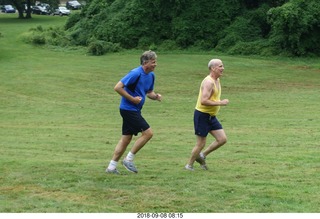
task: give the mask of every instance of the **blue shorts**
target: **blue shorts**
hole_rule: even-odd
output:
[[[122,134],[125,135],[136,135],[140,132],[147,130],[150,126],[142,116],[140,112],[125,110],[120,109],[120,113],[123,119],[122,130]]]
[[[215,130],[223,129],[222,125],[220,123],[216,117],[217,116],[210,116],[210,114],[201,112],[197,110],[195,110],[194,115],[194,125],[195,135],[201,136],[202,137],[206,137],[210,131]]]

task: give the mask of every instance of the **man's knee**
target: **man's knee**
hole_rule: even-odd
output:
[[[144,134],[147,139],[151,139],[153,136],[153,130],[150,128],[146,130],[143,132],[143,136]]]
[[[225,136],[223,136],[218,139],[217,140],[219,143],[219,145],[223,145],[227,143],[227,137]]]

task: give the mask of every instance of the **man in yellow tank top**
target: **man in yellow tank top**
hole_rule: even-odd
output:
[[[185,169],[192,171],[194,170],[193,165],[195,161],[199,163],[202,169],[207,170],[208,168],[205,160],[208,155],[223,145],[227,142],[227,137],[222,126],[216,117],[220,109],[220,106],[226,106],[230,101],[227,99],[220,100],[221,93],[220,78],[223,74],[224,68],[222,61],[219,59],[211,59],[208,64],[209,71],[209,75],[205,77],[201,84],[198,97],[197,103],[195,108],[194,117],[194,126],[196,138],[197,138],[196,143],[191,153],[191,157],[185,167]],[[206,149],[202,152],[206,144],[206,139],[209,132],[215,139]]]

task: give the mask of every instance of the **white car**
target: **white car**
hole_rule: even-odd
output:
[[[70,10],[69,10],[65,7],[60,7],[56,9],[55,9],[53,13],[52,14],[53,16],[56,15],[64,16],[65,14],[66,16],[70,15]]]
[[[68,9],[75,10],[81,9],[82,5],[77,1],[75,0],[73,1],[68,1],[66,2],[66,6]]]

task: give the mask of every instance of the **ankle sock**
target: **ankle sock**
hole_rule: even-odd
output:
[[[127,160],[129,161],[133,161],[135,156],[132,152],[131,154],[131,150],[126,157]]]
[[[111,160],[108,167],[109,170],[113,170],[116,169],[117,165],[118,162],[113,160]]]

